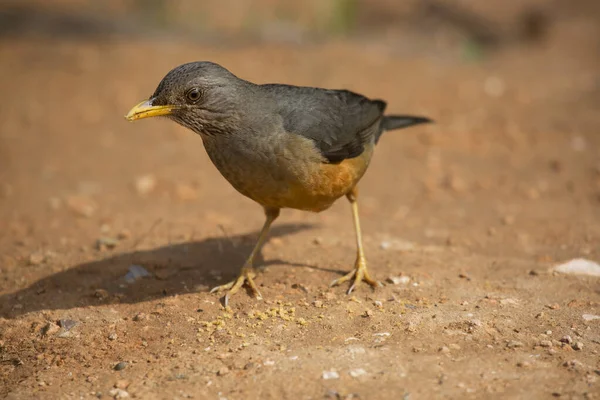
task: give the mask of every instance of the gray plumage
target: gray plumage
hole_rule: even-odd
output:
[[[335,163],[359,156],[364,151],[365,145],[371,142],[376,143],[385,130],[399,129],[431,121],[427,118],[411,116],[385,116],[386,103],[381,100],[371,100],[364,96],[347,90],[336,90],[278,84],[267,84],[257,85],[239,78],[217,64],[209,62],[193,62],[176,67],[165,76],[151,97],[154,105],[176,104],[181,106],[181,112],[176,112],[170,117],[199,134],[213,136],[236,132],[250,131],[254,134],[271,134],[280,124],[287,133],[304,137],[312,140],[326,162]],[[201,106],[197,107],[185,98],[186,90],[192,87],[202,88]]]

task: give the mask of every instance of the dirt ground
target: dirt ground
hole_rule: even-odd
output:
[[[584,320],[583,314],[600,315],[599,279],[552,273],[553,265],[578,257],[600,261],[600,83],[598,26],[573,22],[556,25],[546,42],[537,46],[513,46],[474,63],[459,59],[454,52],[403,47],[393,40],[335,40],[303,45],[268,43],[239,46],[167,41],[15,38],[1,40],[0,115],[0,395],[10,399],[104,398],[175,399],[363,399],[600,398],[600,320]],[[372,273],[386,285],[375,291],[363,285],[349,297],[344,286],[330,289],[326,284],[351,268],[355,252],[350,206],[343,199],[321,215],[285,209],[260,257],[265,272],[257,278],[265,300],[258,301],[240,292],[225,310],[209,288],[232,279],[250,251],[264,217],[260,208],[230,187],[208,160],[199,137],[165,119],[127,123],[123,117],[130,107],[150,95],[163,75],[176,64],[199,59],[217,61],[245,79],[350,89],[388,101],[388,112],[422,114],[437,120],[435,124],[384,135],[359,190],[366,253]],[[150,274],[134,281],[125,279],[133,264]]]

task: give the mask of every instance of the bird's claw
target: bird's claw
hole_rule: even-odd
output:
[[[363,261],[357,261],[355,268],[347,274],[342,277],[335,280],[331,282],[330,287],[336,286],[353,279],[353,282],[349,289],[348,288],[347,294],[351,294],[356,287],[363,281],[367,283],[374,288],[383,286],[380,282],[371,278],[367,270],[366,263]]]
[[[239,276],[234,280],[226,284],[214,287],[209,293],[214,293],[222,291],[227,291],[223,299],[224,306],[227,308],[230,297],[237,293],[241,287],[245,284],[248,286],[254,297],[258,300],[262,300],[262,296],[256,285],[254,281],[255,274],[251,268],[243,268]]]

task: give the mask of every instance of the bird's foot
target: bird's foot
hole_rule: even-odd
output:
[[[227,307],[230,297],[237,293],[244,283],[248,286],[253,296],[259,300],[262,300],[262,296],[255,283],[254,279],[256,275],[252,267],[243,267],[239,276],[234,280],[226,284],[215,287],[209,292],[212,293],[223,291],[227,291],[223,299],[224,306]]]
[[[350,294],[358,285],[362,281],[367,283],[374,288],[383,286],[381,283],[371,278],[368,272],[365,258],[358,258],[355,264],[355,268],[347,274],[340,278],[336,279],[330,283],[330,287],[336,286],[353,279],[353,283],[348,290],[346,294]]]

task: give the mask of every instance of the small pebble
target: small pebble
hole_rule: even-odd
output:
[[[410,282],[410,278],[407,276],[394,276],[388,278],[387,281],[395,285],[404,284],[404,285],[409,283]]]
[[[339,375],[338,372],[334,371],[323,371],[322,376],[323,379],[326,380],[339,379]]]
[[[315,300],[313,303],[314,306],[318,308],[322,308],[323,306],[323,302],[319,300]]]
[[[531,363],[527,361],[521,361],[523,362],[518,362],[517,365],[518,367],[525,368],[529,368],[531,365]]]
[[[516,348],[523,347],[524,345],[523,343],[519,341],[512,340],[508,342],[507,345],[508,348]]]
[[[582,318],[586,321],[591,321],[600,319],[600,315],[584,314],[583,313]]]
[[[593,261],[581,258],[576,258],[578,259],[573,259],[565,263],[555,266],[553,270],[560,273],[578,275],[583,275],[600,277],[600,264]]]
[[[197,189],[190,185],[185,183],[177,183],[175,189],[175,191],[177,198],[183,201],[189,201],[194,200],[198,198],[198,193]]]
[[[582,136],[576,136],[571,139],[571,145],[573,149],[574,150],[578,152],[582,152],[586,150],[587,144],[586,139]]]
[[[330,301],[336,299],[336,297],[337,297],[335,293],[328,292],[324,294],[325,299]]]
[[[484,82],[484,91],[488,96],[497,98],[502,96],[505,91],[505,85],[504,81],[500,78],[496,76],[489,76]]]
[[[553,346],[552,341],[548,340],[543,340],[540,342],[540,346],[544,347],[548,347],[548,348]]]
[[[45,256],[41,253],[37,252],[39,253],[34,253],[30,255],[28,260],[29,264],[30,265],[35,266],[40,264],[44,262],[45,260]]]
[[[114,366],[114,370],[116,371],[120,371],[125,369],[126,367],[127,369],[128,364],[127,362],[123,362],[123,361],[118,363]]]
[[[553,303],[555,304],[551,304],[547,305],[547,309],[548,308],[552,310],[555,310],[560,309],[560,305],[557,303]]]
[[[584,345],[583,344],[582,342],[577,342],[572,345],[572,347],[573,349],[578,351],[582,350]]]
[[[570,335],[564,335],[560,340],[560,342],[568,344],[571,344],[573,341]]]
[[[363,317],[370,317],[374,315],[373,311],[369,310],[366,310],[363,315]]]
[[[118,240],[114,238],[108,237],[102,237],[96,240],[96,249],[100,251],[102,251],[108,249],[114,249],[118,244]]]
[[[349,371],[349,375],[355,378],[366,375],[367,373],[364,369],[360,368],[358,368]]]
[[[151,273],[149,272],[143,267],[139,265],[130,265],[127,273],[124,278],[127,283],[131,284],[140,279],[146,277],[150,277]]]
[[[128,389],[126,388],[130,385],[130,381],[126,380],[117,380],[117,381],[114,386],[115,388],[122,389]]]
[[[144,313],[138,313],[133,317],[133,321],[138,321],[147,320],[148,318],[148,316]]]
[[[148,174],[148,175],[141,176],[136,179],[134,185],[136,190],[140,195],[144,196],[148,194],[153,191],[156,186],[156,178],[152,175]]]
[[[57,324],[53,323],[47,323],[42,329],[42,335],[47,336],[53,335],[59,331],[61,329],[60,328]]]
[[[373,336],[383,337],[387,337],[391,336],[391,333],[389,332],[383,332],[379,333],[374,333]]]
[[[218,376],[222,376],[227,375],[230,371],[230,369],[228,367],[224,366],[219,369],[217,373]]]
[[[439,352],[444,354],[448,354],[450,353],[450,349],[446,346],[443,346],[438,349]]]
[[[78,323],[78,322],[73,320],[67,319],[61,319],[58,324],[60,327],[67,331],[68,331],[75,327]]]
[[[129,398],[130,396],[128,392],[122,389],[118,388],[114,388],[109,391],[109,395],[113,397],[114,399],[118,399]]]
[[[52,197],[48,199],[48,203],[50,207],[52,210],[56,210],[60,209],[63,203],[61,199],[57,197]]]
[[[509,215],[502,217],[502,223],[507,226],[510,225],[514,224],[515,220],[515,217],[510,215]]]
[[[108,335],[108,339],[112,341],[116,340],[118,337],[118,335],[114,332],[113,332]]]
[[[121,240],[125,240],[130,238],[131,237],[131,233],[129,230],[125,229],[122,229],[117,235],[117,239]]]
[[[88,218],[94,215],[97,210],[97,206],[94,201],[89,198],[85,196],[69,196],[66,202],[69,209],[74,213],[79,216]]]

